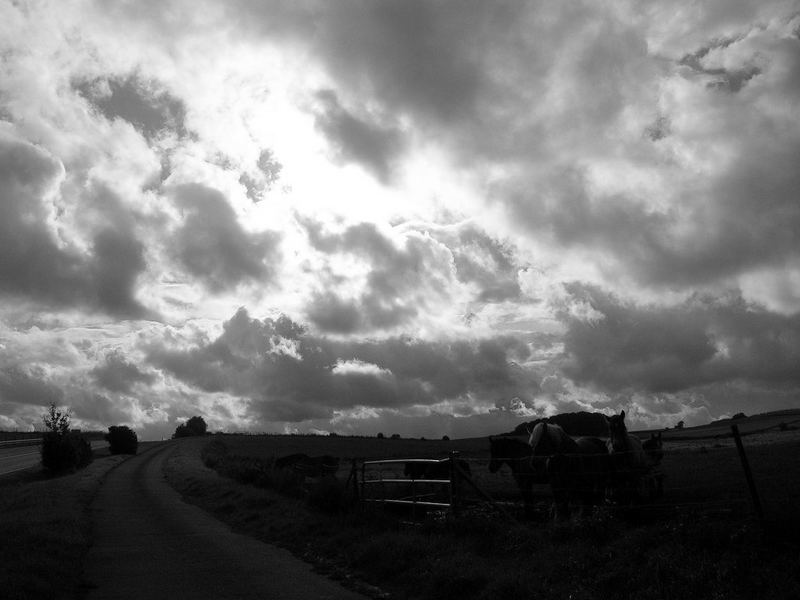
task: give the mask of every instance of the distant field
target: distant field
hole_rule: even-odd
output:
[[[700,426],[680,429],[671,429],[663,431],[662,435],[665,440],[680,440],[722,437],[729,437],[731,433],[731,425],[736,424],[741,434],[745,436],[755,433],[771,431],[778,431],[781,423],[800,428],[800,409],[790,409],[782,411],[773,412],[760,415],[755,415],[735,420],[727,419]]]
[[[342,462],[338,478],[347,478],[350,468],[350,459],[365,460],[400,458],[442,458],[455,451],[470,464],[473,480],[484,491],[497,500],[519,500],[519,493],[507,467],[495,474],[488,472],[489,444],[487,437],[446,441],[436,440],[359,438],[312,436],[262,436],[218,435],[234,453],[268,460],[276,457],[298,452],[314,455],[328,454],[340,457]],[[751,503],[740,461],[732,439],[715,439],[716,431],[724,431],[725,425],[704,428],[704,435],[695,427],[695,436],[676,438],[665,435],[663,468],[666,474],[665,495],[653,506],[653,510],[684,506],[740,512],[751,511]],[[781,512],[788,506],[800,506],[800,430],[776,431],[753,434],[744,438],[744,444],[763,504],[767,510]],[[750,431],[765,427],[773,420],[756,418],[747,419],[746,429]],[[548,486],[536,486],[535,492],[546,502],[549,497]],[[387,467],[386,478],[393,473],[402,477],[402,465]]]

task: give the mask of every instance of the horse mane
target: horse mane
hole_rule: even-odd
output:
[[[530,434],[529,445],[535,449],[542,440],[543,432],[546,432],[550,442],[555,446],[559,446],[564,443],[566,439],[571,439],[566,433],[560,425],[543,422],[541,422],[536,424]]]

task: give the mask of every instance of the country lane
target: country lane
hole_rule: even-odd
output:
[[[314,572],[308,564],[295,558],[287,551],[238,534],[197,507],[183,502],[180,496],[167,482],[163,473],[165,463],[176,448],[174,443],[157,446],[127,460],[109,472],[92,505],[93,544],[85,562],[85,583],[90,600],[134,599],[147,600],[191,598],[195,600],[252,599],[294,600],[321,599],[364,600],[365,596],[357,594]]]

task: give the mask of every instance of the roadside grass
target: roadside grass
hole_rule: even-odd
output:
[[[90,466],[71,474],[53,477],[34,471],[0,483],[0,596],[7,600],[50,600],[76,597],[79,593],[83,559],[91,543],[91,524],[88,507],[105,473],[125,458],[121,456],[112,457],[103,452]]]
[[[183,444],[167,469],[169,481],[191,502],[202,507],[238,531],[287,548],[316,566],[318,570],[372,597],[479,600],[525,598],[620,599],[634,597],[712,599],[743,598],[800,598],[800,544],[796,537],[764,527],[740,513],[711,512],[690,506],[678,507],[653,519],[633,514],[613,515],[603,508],[581,519],[564,523],[518,522],[502,517],[487,507],[476,508],[454,519],[438,512],[416,522],[406,517],[352,506],[349,510],[323,512],[312,509],[306,499],[226,478],[202,464],[200,454],[207,440]]]

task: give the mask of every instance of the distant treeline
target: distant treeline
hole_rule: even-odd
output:
[[[605,415],[601,413],[593,413],[582,411],[573,413],[564,413],[519,424],[514,430],[502,435],[528,435],[528,432],[537,424],[543,421],[553,424],[559,425],[568,435],[575,436],[597,436],[601,437],[609,435]]]

